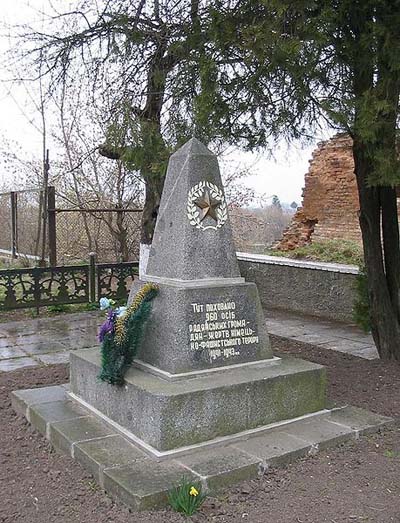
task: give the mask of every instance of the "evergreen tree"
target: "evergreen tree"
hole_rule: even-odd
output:
[[[397,136],[400,84],[400,0],[303,0],[299,1],[265,0],[242,0],[235,11],[221,8],[222,14],[214,20],[219,47],[240,62],[241,66],[224,86],[231,116],[240,113],[243,129],[240,135],[249,136],[248,145],[253,148],[263,146],[270,136],[283,136],[289,139],[308,138],[322,125],[345,131],[353,138],[353,152],[360,205],[360,227],[362,233],[372,332],[381,358],[400,360],[400,307],[399,298],[400,266],[399,231],[396,191],[400,178]]]

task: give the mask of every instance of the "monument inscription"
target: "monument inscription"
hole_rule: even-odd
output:
[[[243,345],[258,344],[259,340],[257,333],[257,328],[255,324],[244,317],[243,313],[238,309],[236,301],[231,300],[214,303],[191,303],[191,312],[194,317],[192,322],[188,323],[189,346],[191,351],[200,351],[203,355],[207,352],[210,363],[223,359],[228,359],[241,355],[241,348]]]

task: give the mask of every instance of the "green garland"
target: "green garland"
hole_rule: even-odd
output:
[[[105,334],[101,348],[101,371],[99,375],[99,379],[113,385],[122,385],[124,382],[124,377],[128,368],[132,363],[137,351],[141,337],[143,333],[143,328],[151,310],[152,302],[158,291],[158,287],[148,282],[136,295],[131,305],[121,317],[115,319],[114,328],[112,331]]]

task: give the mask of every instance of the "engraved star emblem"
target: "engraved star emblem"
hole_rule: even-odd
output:
[[[218,219],[216,212],[216,209],[221,205],[221,201],[212,198],[208,190],[205,190],[203,196],[194,200],[194,204],[200,209],[200,223],[208,216],[214,219],[217,223]]]

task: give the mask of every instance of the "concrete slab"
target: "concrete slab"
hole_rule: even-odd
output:
[[[320,347],[350,354],[367,359],[374,359],[378,356],[374,349],[374,343],[371,335],[365,333],[355,325],[343,323],[336,321],[323,320],[313,317],[303,316],[287,311],[273,309],[265,311],[265,315],[269,333],[275,335],[292,339],[294,338]],[[325,341],[330,338],[332,341]]]
[[[26,353],[30,355],[35,355],[51,353],[62,351],[66,349],[66,346],[59,342],[49,339],[47,340],[39,340],[35,342],[31,343],[22,343],[18,346]]]
[[[7,359],[26,357],[26,354],[19,347],[15,346],[10,346],[6,347],[0,348],[0,360]]]
[[[115,431],[106,427],[91,416],[74,419],[68,419],[71,414],[69,402],[62,401],[48,402],[49,398],[65,393],[68,387],[64,386],[13,392],[13,407],[26,415],[31,411],[39,414],[32,416],[31,423],[42,432],[46,429],[42,417],[47,416],[51,444],[71,455],[71,446],[74,458],[82,464],[111,495],[119,498],[134,510],[152,509],[164,506],[167,500],[167,492],[181,481],[183,476],[189,479],[200,480],[206,488],[213,490],[256,476],[267,466],[279,466],[307,454],[357,437],[361,434],[375,431],[394,423],[394,420],[351,407],[343,408],[273,428],[261,435],[252,435],[245,440],[206,451],[195,449],[176,459],[159,462],[143,454],[137,446]],[[50,421],[61,416],[65,415],[64,421]]]
[[[336,445],[358,436],[358,434],[352,429],[347,426],[337,424],[330,421],[326,418],[320,419],[307,419],[289,424],[281,429],[284,433],[300,439],[310,444],[317,450],[323,449],[329,446]]]
[[[323,344],[323,348],[351,354],[371,347],[371,345],[366,345],[365,343],[353,340],[343,339],[338,338],[334,341]]]
[[[39,363],[32,358],[28,357],[20,357],[22,358],[17,358],[0,360],[0,371],[4,372],[17,370],[26,367],[39,365],[37,364]]]
[[[0,332],[0,371],[11,371],[30,365],[39,364],[68,363],[67,357],[63,353],[83,348],[98,346],[97,337],[98,327],[102,323],[104,314],[97,312],[75,313],[62,316],[2,323]],[[269,332],[280,337],[291,339],[295,338],[322,348],[336,350],[367,359],[375,359],[378,355],[371,336],[364,333],[355,326],[332,321],[320,320],[313,317],[306,317],[283,311],[270,310],[265,313]],[[17,363],[9,362],[1,363],[4,360],[28,358]]]
[[[309,344],[316,345],[334,343],[337,341],[337,338],[329,333],[324,334],[316,333],[312,333],[308,332],[307,334],[299,334],[291,338]]]
[[[145,510],[159,508],[166,505],[167,501],[167,494],[172,488],[180,483],[183,477],[198,481],[199,477],[194,477],[192,473],[175,462],[167,462],[161,463],[145,461],[138,461],[130,465],[104,470],[104,487],[107,492],[119,498],[129,506],[136,510]]]
[[[395,424],[395,420],[391,418],[370,412],[363,409],[351,406],[348,406],[341,409],[333,410],[328,420],[348,427],[355,431],[360,432],[363,434],[367,434],[371,432],[377,432],[377,430],[389,427]]]
[[[48,403],[48,402],[63,401],[67,399],[67,390],[62,386],[51,386],[45,387],[15,391],[11,394],[12,404],[15,411],[20,414],[27,417],[29,422],[29,409],[32,405]]]
[[[49,438],[53,445],[64,452],[73,456],[74,452],[74,446],[76,443],[95,439],[116,434],[113,430],[91,416],[84,417],[51,423],[49,427]]]
[[[6,336],[8,337],[4,337],[0,338],[0,350],[6,348],[8,348],[16,346],[16,338],[13,336]]]
[[[149,461],[149,458],[141,451],[131,443],[119,435],[114,435],[101,438],[95,440],[78,443],[74,446],[74,457],[79,462],[90,472],[103,488],[104,484],[103,472],[105,468],[112,468],[129,464],[141,460]]]
[[[48,427],[51,422],[61,421],[73,419],[86,416],[87,418],[87,412],[73,402],[66,400],[33,405],[29,409],[29,417],[30,421],[41,433],[46,435],[49,439]]]
[[[313,448],[312,444],[296,436],[287,434],[279,430],[274,430],[269,433],[256,437],[249,438],[248,440],[233,445],[239,449],[262,460],[264,468],[271,466],[283,465],[310,454]]]
[[[195,452],[187,456],[178,459],[177,461],[194,474],[202,477],[206,482],[208,487],[211,491],[237,483],[257,476],[259,472],[261,464],[261,460],[255,456],[251,456],[232,446],[225,447],[202,452]]]
[[[57,353],[49,354],[37,355],[36,358],[37,360],[46,365],[69,363],[69,352],[55,352]]]
[[[98,350],[71,351],[71,391],[76,398],[133,434],[138,439],[153,448],[155,453],[170,451],[251,430],[276,422],[297,417],[324,409],[326,404],[326,376],[324,367],[300,359],[285,357],[277,361],[228,368],[213,374],[200,375],[195,378],[176,381],[168,380],[133,367],[127,370],[123,389],[106,384],[98,380],[101,358]]]
[[[268,333],[278,336],[290,338],[296,336],[309,333],[311,331],[305,330],[301,330],[297,327],[294,326],[292,327],[285,325],[286,324],[272,325],[267,323]]]
[[[366,347],[356,351],[351,352],[351,355],[365,359],[371,360],[378,359],[379,355],[377,350],[375,346],[368,346]]]

